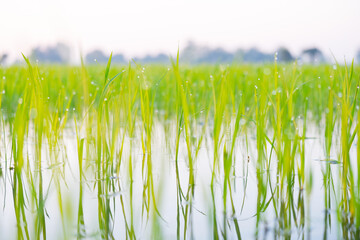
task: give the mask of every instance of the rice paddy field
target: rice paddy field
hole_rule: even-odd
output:
[[[143,65],[133,62],[126,66],[111,66],[111,55],[107,65],[76,66],[42,65],[25,59],[26,65],[0,68],[0,239],[327,239],[360,239],[360,124],[359,95],[360,67],[351,63],[312,66],[276,63],[257,65],[211,65],[189,66],[179,64],[178,58],[168,65]]]

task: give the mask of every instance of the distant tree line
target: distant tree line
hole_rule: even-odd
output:
[[[100,50],[96,50],[89,52],[85,57],[85,62],[88,64],[102,63],[106,63],[108,61],[109,57],[109,55],[107,55],[103,52]],[[121,54],[113,54],[112,59],[112,63],[115,63],[124,64],[127,62],[123,55]]]
[[[85,60],[87,64],[94,64],[98,63],[103,64],[107,63],[109,56],[100,50],[95,50],[90,52],[85,56]],[[147,56],[141,58],[137,57],[133,58],[134,61],[137,62],[145,64],[148,63],[169,63],[169,56],[165,54],[161,53],[157,55],[145,55]],[[119,64],[125,64],[129,61],[121,54],[113,54],[112,57],[112,63]]]
[[[37,47],[32,50],[30,55],[30,59],[35,60],[42,63],[56,63],[60,64],[69,63],[70,61],[70,57],[71,51],[69,46],[63,43],[57,43],[56,45],[43,48],[44,47]]]
[[[293,56],[287,48],[283,47],[278,48],[275,52],[265,53],[256,48],[251,48],[247,50],[243,49],[239,49],[234,52],[229,52],[221,48],[216,48],[212,49],[210,48],[197,45],[192,42],[190,42],[187,46],[182,52],[181,57],[183,61],[193,64],[210,63],[229,63],[233,62],[254,63],[260,63],[273,62],[275,59],[279,62],[291,62],[297,59],[305,63],[315,64],[325,62],[326,60],[322,52],[317,48],[312,48],[304,49],[298,57]]]
[[[256,48],[245,49],[241,49],[231,52],[227,51],[222,48],[211,48],[199,45],[190,41],[185,48],[181,51],[180,56],[182,62],[190,64],[201,64],[208,63],[212,64],[217,63],[230,63],[234,62],[241,63],[260,63],[273,62],[275,58],[279,62],[285,63],[294,61],[296,59],[304,63],[315,64],[326,62],[324,55],[321,50],[315,47],[304,49],[299,56],[294,56],[286,47],[281,47],[273,52],[264,52]],[[46,47],[35,47],[31,52],[30,57],[33,61],[37,60],[41,63],[53,63],[64,64],[71,62],[71,48],[67,45],[63,43],[58,43],[54,45]],[[87,53],[84,57],[84,59],[87,64],[105,64],[108,60],[109,54],[105,54],[102,50],[97,49]],[[147,55],[143,57],[136,57],[131,59],[142,64],[155,63],[170,64],[169,56],[163,53],[155,55]],[[130,59],[125,58],[124,54],[116,53],[112,57],[112,62],[116,64],[126,64]],[[6,53],[0,54],[0,65],[6,63],[8,56]],[[357,62],[360,63],[360,48],[355,57]]]
[[[306,63],[315,64],[325,62],[326,60],[322,52],[317,48],[311,48],[303,50],[300,56],[296,58],[292,55],[288,49],[284,47],[280,47],[276,52],[269,53],[265,53],[256,48],[250,48],[249,50],[239,49],[234,52],[229,52],[221,48],[210,48],[198,45],[190,41],[187,46],[182,51],[180,54],[180,58],[182,62],[192,64],[203,64],[208,63],[212,64],[219,63],[230,63],[234,62],[243,63],[260,63],[273,62],[276,56],[277,62],[290,62],[298,59]],[[144,57],[137,57],[133,58],[134,61],[145,64],[148,63],[170,63],[168,55],[162,53],[157,55],[147,55]],[[98,63],[105,64],[108,60],[108,56],[100,50],[94,50],[86,55],[85,59],[87,64]],[[123,64],[128,62],[122,54],[114,54],[111,62]]]

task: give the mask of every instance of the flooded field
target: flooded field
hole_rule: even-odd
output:
[[[38,66],[28,62],[26,67],[12,67],[0,69],[1,113],[0,156],[0,232],[3,239],[265,239],[356,239],[360,237],[360,146],[357,139],[360,133],[358,99],[359,67],[334,65],[313,66],[281,65],[207,66],[180,67],[176,59],[171,66],[142,66],[135,64],[124,67],[99,66],[93,67]]]

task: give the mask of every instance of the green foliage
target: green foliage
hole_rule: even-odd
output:
[[[359,235],[360,217],[360,148],[358,142],[360,131],[359,116],[359,66],[322,65],[318,66],[277,65],[220,65],[180,66],[178,55],[172,66],[158,65],[141,66],[134,62],[126,66],[111,66],[112,53],[105,70],[100,66],[58,66],[33,64],[24,56],[26,66],[14,66],[0,69],[1,144],[5,146],[1,153],[7,168],[0,165],[0,176],[6,180],[10,174],[18,239],[47,238],[47,200],[52,191],[56,193],[61,221],[63,238],[87,238],[92,235],[97,238],[112,239],[117,237],[116,221],[121,215],[122,235],[129,239],[148,237],[166,238],[166,219],[163,208],[170,181],[175,185],[176,198],[176,226],[171,226],[177,239],[192,239],[196,234],[196,214],[205,214],[209,223],[209,233],[214,239],[241,238],[246,230],[240,226],[246,200],[246,191],[256,191],[255,237],[259,239],[261,225],[266,223],[269,211],[275,216],[276,226],[273,231],[276,238],[289,238],[294,227],[303,232],[309,214],[311,193],[315,186],[316,174],[321,174],[325,210],[336,208],[343,238],[355,238]],[[322,151],[325,157],[321,161],[321,172],[315,172],[311,160],[307,158],[309,136],[321,135]],[[86,209],[85,191],[95,194],[98,230],[85,229],[87,224],[86,213],[95,209]],[[65,192],[72,185],[69,175],[77,179],[77,211],[71,211]],[[210,208],[202,213],[196,205],[202,184],[206,186],[203,190]],[[247,189],[249,173],[253,175],[255,189]],[[209,167],[208,178],[198,173]],[[161,170],[168,164],[171,177]],[[330,217],[326,216],[324,226],[331,226]],[[336,173],[330,165],[339,165]],[[156,152],[162,140],[161,153]],[[337,160],[329,159],[335,155]],[[7,146],[11,148],[8,155]]]

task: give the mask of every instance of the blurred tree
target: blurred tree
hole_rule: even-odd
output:
[[[100,50],[94,50],[90,52],[85,56],[85,60],[87,64],[91,64],[96,62],[101,63],[107,63],[109,56],[107,56]]]
[[[294,60],[293,56],[291,54],[288,49],[284,47],[280,47],[277,51],[278,55],[277,53],[278,61],[281,62],[290,62]]]
[[[85,62],[88,64],[92,64],[96,63],[105,64],[108,62],[110,55],[111,54],[107,55],[105,53],[98,49],[97,49],[88,53],[85,57]],[[111,62],[113,63],[120,64],[124,64],[127,62],[122,54],[114,54],[113,53]]]
[[[189,41],[187,45],[182,51],[180,55],[181,59],[183,62],[195,64],[198,63],[199,59],[203,58],[209,51],[210,49],[207,47],[202,46],[197,44],[192,41]]]
[[[170,63],[170,59],[169,58],[166,54],[161,53],[157,55],[146,55],[145,57],[141,58],[134,58],[134,61],[137,62],[144,64],[149,63],[163,63],[168,64]]]
[[[306,63],[310,63],[313,64],[318,63],[326,61],[325,60],[323,53],[319,49],[314,47],[315,48],[312,48],[304,49],[301,54],[301,60]]]
[[[0,57],[0,65],[4,64],[8,56],[5,52],[4,54],[1,54]]]
[[[112,57],[112,63],[123,64],[127,63],[123,54],[114,54]]]
[[[210,49],[206,52],[204,53],[202,57],[201,57],[196,61],[199,63],[214,63],[212,64],[219,63],[228,63],[233,61],[234,57],[234,55],[233,54],[228,52],[221,48],[218,48],[214,49]]]
[[[251,63],[274,62],[274,55],[262,52],[256,48],[252,48],[248,50],[239,49],[234,52],[228,52],[221,48],[216,48],[214,49],[207,47],[199,45],[191,41],[189,41],[187,45],[181,53],[180,56],[182,61],[189,63],[195,64],[200,63],[217,63],[222,62],[226,63],[233,62],[247,62]],[[279,60],[284,62],[288,61],[292,61],[294,59],[291,54],[287,49],[283,47],[278,50],[279,54]]]
[[[245,51],[242,49],[238,49],[234,52],[233,61],[238,63],[240,62],[243,62],[244,58]]]
[[[45,48],[41,47],[35,47],[32,51],[30,57],[33,60],[37,60],[42,63],[69,63],[70,61],[70,47],[63,43],[58,43],[54,46],[50,46]]]
[[[256,48],[252,48],[250,49],[244,53],[244,58],[243,56],[244,62],[252,62],[256,63],[265,62],[271,62],[275,59],[274,58],[273,54],[267,54],[262,52]]]
[[[70,62],[71,52],[70,47],[67,45],[63,43],[60,42],[56,44],[55,49],[59,54],[61,59],[62,63],[68,63]]]

